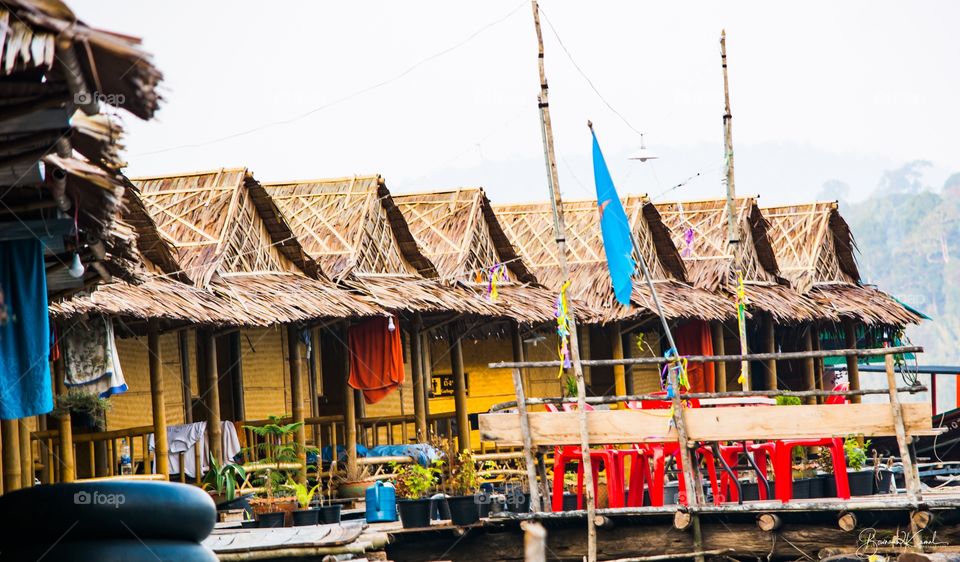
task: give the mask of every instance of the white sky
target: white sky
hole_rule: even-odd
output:
[[[76,15],[91,25],[141,37],[165,76],[165,102],[154,121],[144,123],[127,115],[129,176],[244,165],[262,181],[382,173],[393,192],[482,184],[495,202],[545,199],[545,178],[536,99],[539,90],[530,2],[518,0],[472,2],[148,2],[141,0],[70,0]],[[652,167],[623,159],[639,143],[639,137],[599,100],[569,60],[544,19],[546,58],[563,191],[568,198],[593,196],[586,119],[592,119],[620,191],[659,193],[699,172],[703,175],[663,197],[687,199],[722,195],[722,87],[718,40],[721,27],[728,33],[738,193],[760,194],[765,204],[813,199],[824,181],[836,178],[851,184],[855,198],[867,195],[884,171],[920,157],[935,163],[926,180],[938,189],[946,175],[960,170],[960,113],[957,109],[960,3],[949,2],[814,1],[790,4],[766,2],[567,2],[544,0],[541,6],[578,64],[610,103],[645,135],[648,147],[662,156]],[[394,76],[487,28],[460,47],[422,63],[401,78],[310,114],[306,114]],[[219,140],[258,127],[256,132]]]

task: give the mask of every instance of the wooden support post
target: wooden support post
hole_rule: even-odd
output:
[[[849,356],[846,358],[849,386],[850,390],[860,390],[860,378],[859,373],[858,358],[854,356]],[[854,322],[850,319],[843,319],[843,325],[845,336],[845,341],[847,349],[857,349],[857,344],[856,332]],[[861,396],[854,396],[850,398],[852,403],[861,403]]]
[[[352,360],[349,348],[344,351],[343,373],[345,394],[344,399],[344,430],[345,446],[347,454],[347,472],[351,479],[357,472],[357,423],[355,390],[349,385],[350,367]],[[343,324],[342,342],[348,342],[348,324]]]
[[[782,522],[781,518],[775,514],[771,513],[763,513],[757,516],[757,525],[760,530],[767,532],[771,532],[780,529]]]
[[[218,463],[223,463],[221,418],[220,411],[219,383],[216,345],[216,338],[214,332],[208,328],[201,333],[204,340],[203,348],[206,356],[203,362],[207,384],[205,402],[207,409],[207,433],[209,444],[209,450]],[[196,473],[200,472],[199,465]]]
[[[613,322],[609,327],[609,336],[611,343],[611,354],[613,359],[624,359],[624,352],[621,334],[621,326],[620,322]],[[623,396],[627,394],[625,369],[624,365],[614,365],[613,371],[615,390],[616,395]]]
[[[410,337],[410,346],[411,368],[413,380],[414,408],[416,439],[417,443],[425,443],[429,438],[426,409],[426,398],[423,363],[422,344],[422,318],[420,312],[415,312]]]
[[[148,359],[151,397],[152,397],[152,416],[154,432],[154,451],[157,474],[169,477],[168,440],[165,413],[165,402],[158,320],[150,319],[148,327]]]
[[[524,562],[545,562],[547,549],[546,540],[547,533],[544,527],[540,523],[532,521],[525,521],[520,525],[524,531]]]
[[[540,495],[540,491],[537,485],[537,469],[534,458],[532,442],[526,404],[526,400],[522,377],[519,367],[512,370],[513,381],[515,388],[517,403],[517,408],[519,413],[521,434],[523,438],[523,454],[525,462],[530,494],[530,504],[534,512],[543,511]]]
[[[453,323],[449,327],[448,333],[450,348],[451,367],[454,383],[454,397],[456,418],[458,430],[458,451],[465,451],[470,449],[471,428],[469,423],[467,399],[467,393],[463,363],[462,349],[459,332]]]
[[[776,353],[775,323],[772,314],[765,314],[763,322],[764,351],[768,353]],[[767,388],[775,391],[778,387],[777,366],[776,359],[771,358],[766,361]]]
[[[18,422],[20,458],[21,487],[25,488],[33,486],[35,478],[33,458],[29,426],[27,418],[20,418]]]
[[[621,347],[623,350],[623,355],[625,359],[632,358],[635,340],[634,340],[632,333],[622,333],[621,336]],[[625,368],[625,382],[626,394],[635,394],[635,386],[634,365],[627,365]]]
[[[21,488],[21,475],[20,454],[18,420],[0,420],[0,438],[2,438],[3,480],[3,489],[4,493],[9,493]]]
[[[60,443],[59,458],[59,471],[60,477],[59,482],[66,483],[74,482],[76,478],[74,446],[73,442],[71,416],[69,411],[65,411],[58,419],[58,426]],[[54,377],[57,396],[62,396],[66,391],[64,382],[65,370],[63,353],[61,349],[61,355],[54,363]]]
[[[301,424],[295,432],[295,443],[298,462],[301,467],[297,474],[297,481],[306,485],[307,468],[306,451],[306,431],[303,423],[305,419],[303,406],[301,342],[298,327],[292,324],[287,324],[288,359],[290,375],[291,395],[291,407],[293,422]]]
[[[192,390],[190,374],[190,360],[188,330],[181,330],[177,333],[178,339],[178,346],[180,361],[181,395],[182,394],[184,417],[184,423],[189,424],[193,423],[192,398]]]
[[[858,521],[855,513],[851,512],[844,512],[839,515],[837,520],[839,528],[846,532],[850,532],[856,529],[858,524]]]
[[[518,322],[511,320],[510,323],[510,327],[512,351],[512,360],[519,363],[525,361],[525,355],[524,346]],[[525,374],[523,368],[520,369],[521,379],[525,387],[530,384],[528,378]]]
[[[673,524],[674,528],[681,531],[686,531],[691,528],[693,521],[693,516],[689,511],[679,510],[674,513]]]
[[[816,388],[818,390],[824,390],[824,383],[823,379],[824,371],[824,358],[814,358],[814,365]],[[821,347],[820,340],[820,325],[818,322],[814,322],[812,326],[812,350],[816,351],[820,351]],[[824,397],[817,397],[817,403],[824,403],[825,399]]]
[[[933,512],[924,510],[911,512],[911,521],[914,527],[918,530],[925,530],[931,526],[935,519]]]
[[[902,462],[907,493],[910,498],[915,501],[920,501],[920,481],[910,454],[909,442],[906,434],[902,410],[896,387],[896,376],[894,368],[894,356],[889,354],[884,357],[891,408],[893,414],[896,437]]]
[[[809,357],[803,360],[803,377],[805,390],[817,390],[816,383],[815,361],[813,357]],[[803,339],[804,351],[812,351],[814,324],[809,324],[804,331]],[[807,398],[806,403],[812,405],[817,403],[817,398],[812,396]]]
[[[725,355],[725,345],[723,331],[723,323],[719,321],[711,321],[711,329],[713,352],[716,355]],[[726,363],[722,361],[715,362],[715,387],[717,392],[727,392],[726,367]]]
[[[537,457],[537,472],[539,479],[539,483],[544,512],[552,512],[551,500],[552,500],[550,483],[547,476],[545,457],[545,449],[538,446]]]
[[[423,378],[424,412],[429,421],[430,411],[430,399],[432,391],[432,358],[430,336],[428,332],[425,331],[421,333],[421,369],[423,373]]]

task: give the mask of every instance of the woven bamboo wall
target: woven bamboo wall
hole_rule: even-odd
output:
[[[515,399],[511,370],[501,369],[493,370],[488,367],[489,362],[513,360],[511,344],[507,339],[488,338],[475,341],[464,339],[461,345],[465,371],[468,375],[468,394],[467,403],[469,412],[485,412],[494,404]],[[446,340],[431,340],[431,350],[434,373],[451,373],[449,349]],[[430,405],[430,413],[451,412],[455,410],[453,397],[431,398]]]
[[[366,417],[378,417],[395,416],[403,413],[411,417],[414,412],[414,404],[413,383],[411,367],[409,338],[404,334],[403,340],[404,344],[404,382],[402,389],[398,389],[391,393],[381,401],[375,404],[365,406]]]
[[[288,386],[289,382],[283,333],[279,327],[247,329],[241,331],[241,368],[243,379],[245,417],[249,420],[263,419],[271,415],[281,415],[290,413]]]
[[[122,429],[152,424],[152,403],[150,389],[147,338],[118,338],[116,341],[121,365],[128,388],[128,392],[111,398],[112,407],[107,416],[108,430]],[[167,333],[160,336],[161,363],[163,371],[165,410],[167,424],[183,424],[184,414],[178,338],[176,333]]]

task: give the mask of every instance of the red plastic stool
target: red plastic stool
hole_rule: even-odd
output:
[[[843,438],[826,438],[824,439],[802,439],[777,441],[774,459],[775,487],[777,499],[787,503],[792,497],[793,480],[792,469],[792,450],[797,447],[821,447],[831,453],[834,476],[838,498],[849,499],[850,494],[845,462]]]

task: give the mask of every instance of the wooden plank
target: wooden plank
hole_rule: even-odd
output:
[[[888,404],[849,404],[845,405],[812,405],[741,408],[691,408],[684,411],[689,439],[695,441],[725,441],[729,440],[814,438],[831,436],[842,437],[849,435],[879,436],[896,435],[893,413]],[[591,444],[606,444],[674,441],[678,439],[676,429],[670,426],[670,410],[588,411],[588,425]],[[532,412],[528,414],[533,445],[577,445],[580,441],[577,412]],[[503,443],[518,444],[522,442],[519,414],[514,413],[480,414],[480,428],[482,439]],[[901,404],[906,435],[918,435],[933,432],[928,404]]]

